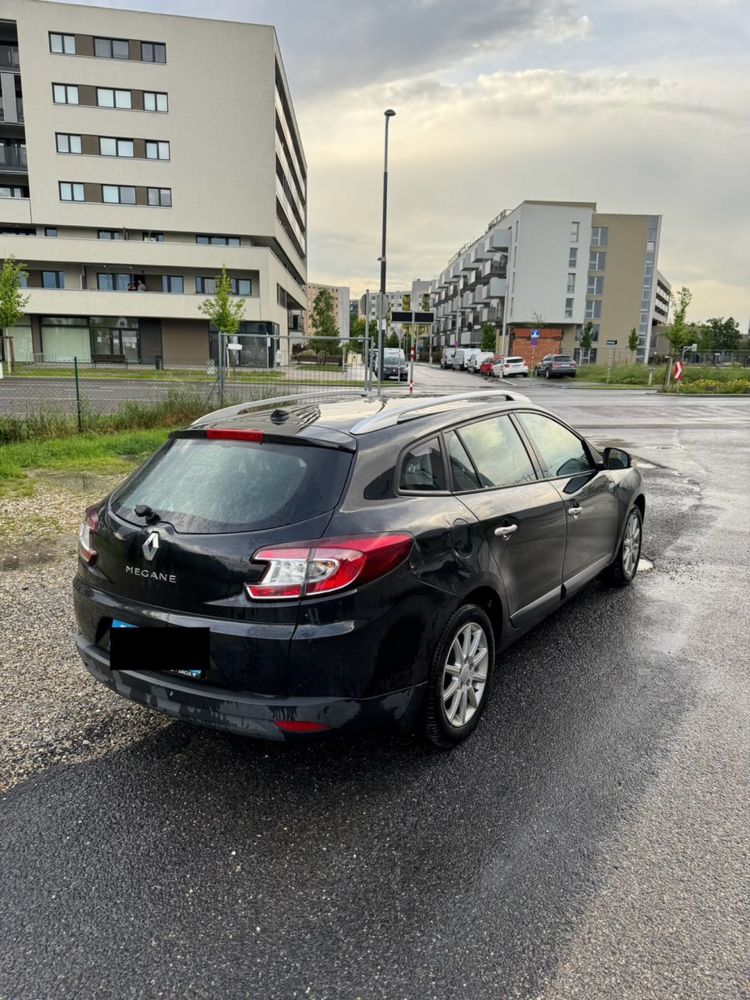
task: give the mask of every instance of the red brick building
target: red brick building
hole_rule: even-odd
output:
[[[530,370],[546,355],[552,353],[564,353],[562,349],[563,332],[562,328],[539,328],[540,337],[532,347],[531,338],[532,327],[515,327],[510,329],[509,346],[509,356],[518,356],[523,358]]]

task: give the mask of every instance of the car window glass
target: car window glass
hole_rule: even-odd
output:
[[[455,432],[451,432],[446,438],[453,483],[453,488],[457,491],[480,489],[481,485],[467,453]]]
[[[493,488],[515,486],[533,481],[535,477],[533,465],[520,438],[507,415],[483,420],[461,428],[459,434],[464,445],[475,465],[483,488]]]
[[[582,442],[576,435],[546,415],[533,413],[523,413],[518,416],[533,440],[550,477],[571,476],[590,471],[592,466]]]
[[[407,454],[402,464],[400,483],[400,489],[406,491],[438,491],[446,489],[445,475],[442,456],[438,439],[434,438],[414,446]]]

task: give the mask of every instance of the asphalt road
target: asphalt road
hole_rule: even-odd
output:
[[[172,723],[110,751],[108,726],[91,727],[98,759],[49,768],[0,799],[0,998],[198,998],[416,1000],[604,998],[737,998],[750,996],[747,890],[749,748],[747,602],[750,574],[750,406],[747,400],[677,400],[534,383],[518,385],[599,441],[625,443],[642,462],[648,490],[645,552],[656,566],[624,591],[597,582],[503,655],[486,718],[471,741],[450,755],[430,756],[413,739],[382,736],[297,748],[260,744]],[[119,701],[112,699],[110,728],[117,725]]]

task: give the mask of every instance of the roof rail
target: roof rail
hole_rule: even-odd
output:
[[[317,402],[344,397],[364,396],[360,389],[333,389],[316,392],[307,392],[253,400],[235,404],[212,411],[196,419],[190,426],[197,427],[207,422],[222,418],[230,418],[251,412],[256,409],[298,402],[302,405],[306,402]]]
[[[422,398],[419,402],[412,400],[405,405],[397,408],[385,409],[361,420],[351,428],[351,433],[360,434],[380,429],[417,417],[420,411],[436,408],[445,403],[464,402],[470,403],[485,400],[493,402],[503,399],[510,401],[530,402],[530,398],[521,393],[504,389],[476,390],[446,395],[432,395],[428,398]]]

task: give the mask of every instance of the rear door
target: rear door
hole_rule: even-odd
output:
[[[560,602],[566,529],[564,508],[560,494],[551,483],[538,480],[530,456],[509,416],[502,415],[470,423],[445,435],[454,492],[482,525],[486,539],[503,579],[511,622],[517,627],[525,627],[549,613]]]
[[[618,533],[620,509],[614,476],[607,470],[598,469],[584,440],[572,430],[546,413],[522,412],[516,415],[549,480],[557,489],[565,505],[567,534],[563,579],[568,590],[576,589],[597,574],[612,559]]]

